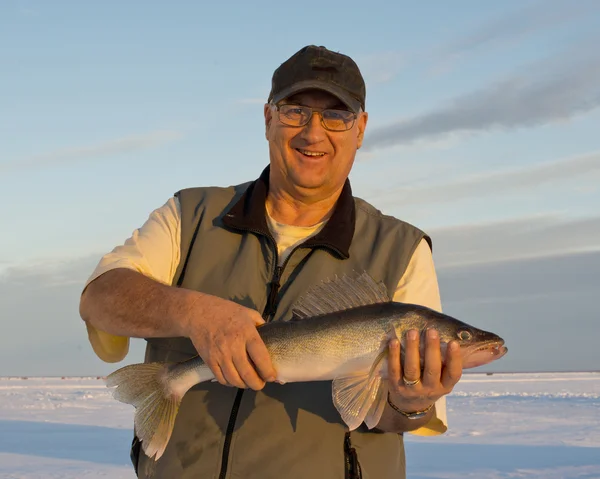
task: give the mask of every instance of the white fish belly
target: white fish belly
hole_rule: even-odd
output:
[[[345,360],[334,360],[326,359],[317,356],[306,359],[300,362],[288,361],[284,361],[274,364],[277,374],[276,380],[281,383],[294,382],[317,381],[332,380],[337,377],[350,375],[358,373],[365,372],[369,370],[376,356],[375,354],[370,354],[362,357]]]

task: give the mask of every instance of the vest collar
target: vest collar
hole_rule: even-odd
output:
[[[349,258],[349,249],[354,234],[355,224],[355,205],[349,180],[347,179],[330,218],[320,232],[303,243],[302,247],[325,247],[343,259]],[[256,233],[271,238],[271,235],[266,222],[266,200],[269,187],[270,164],[263,171],[259,178],[250,184],[240,198],[225,214],[222,220],[224,225],[234,229]]]

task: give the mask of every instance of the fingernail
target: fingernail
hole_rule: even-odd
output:
[[[428,330],[428,337],[431,339],[437,339],[438,337],[438,331],[435,329],[433,328]]]
[[[454,341],[452,341],[449,345],[450,350],[452,351],[456,351],[459,347],[458,343]]]
[[[418,335],[416,330],[410,330],[408,333],[408,338],[411,340],[416,340]]]
[[[396,339],[395,339],[390,342],[390,347],[395,348],[395,349],[399,347],[399,341]]]

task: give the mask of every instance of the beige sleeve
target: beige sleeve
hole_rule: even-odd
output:
[[[86,286],[99,276],[112,269],[119,268],[128,268],[139,272],[155,280],[165,284],[171,284],[179,263],[180,255],[181,221],[180,205],[178,199],[174,197],[168,200],[164,205],[152,211],[145,223],[139,228],[134,230],[132,234],[123,244],[116,247],[110,252],[104,255],[87,281]]]
[[[123,244],[118,246],[102,257],[85,284],[84,289],[93,281],[103,274],[113,269],[120,268],[129,268],[164,284],[171,284],[178,266],[180,257],[181,215],[179,200],[173,196],[164,205],[154,210],[143,225],[139,228],[134,230],[132,234]],[[108,362],[119,362],[126,356],[129,349],[129,338],[112,335],[97,329],[86,323],[89,340],[94,351],[101,360]]]
[[[441,312],[441,301],[436,273],[431,250],[426,240],[424,238],[417,247],[403,276],[398,283],[393,300],[399,302],[403,302],[422,305]],[[435,414],[429,422],[424,427],[411,431],[412,435],[429,436],[442,434],[447,431],[446,397],[444,396],[435,403]]]

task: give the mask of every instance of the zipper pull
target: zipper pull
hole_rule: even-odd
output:
[[[277,266],[275,270],[275,274],[270,283],[269,294],[267,303],[267,307],[265,308],[266,314],[266,318],[271,319],[274,315],[276,311],[276,304],[277,296],[280,286],[280,281],[283,270],[283,267]]]

